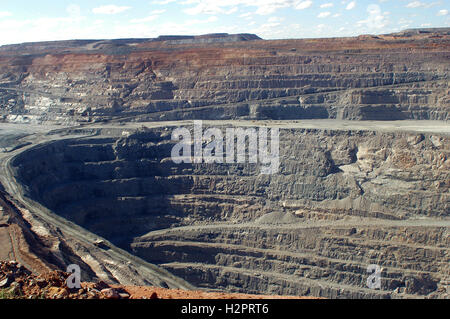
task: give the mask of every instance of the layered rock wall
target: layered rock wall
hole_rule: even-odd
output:
[[[448,227],[438,222],[449,216],[449,141],[447,136],[407,133],[294,129],[282,129],[280,135],[280,171],[273,175],[261,175],[259,164],[175,164],[170,157],[173,145],[170,129],[145,130],[120,138],[104,138],[63,140],[32,149],[16,157],[13,164],[20,182],[27,187],[28,195],[64,217],[153,263],[160,264],[195,285],[207,288],[242,292],[324,296],[329,297],[395,297],[393,290],[408,295],[433,295],[443,287],[448,273]],[[371,263],[386,268],[382,292],[366,289],[367,267]]]
[[[328,39],[266,41],[245,37],[232,42],[188,43],[177,41],[79,41],[66,42],[66,46],[48,43],[20,47],[22,55],[13,54],[12,48],[0,50],[0,103],[3,120],[15,122],[88,122],[122,117],[152,120],[167,119],[239,119],[303,119],[326,118],[358,120],[448,119],[449,99],[448,77],[449,69],[449,35],[437,32],[413,37],[392,36]]]

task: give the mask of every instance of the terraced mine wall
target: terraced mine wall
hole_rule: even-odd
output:
[[[124,131],[123,136],[60,140],[44,144],[21,153],[11,162],[18,180],[23,186],[27,195],[55,212],[119,246],[152,263],[158,264],[199,287],[236,292],[268,294],[310,295],[337,298],[377,298],[419,296],[441,296],[448,287],[449,271],[449,244],[448,227],[438,222],[449,216],[449,136],[434,134],[401,133],[307,129],[280,129],[280,169],[277,175],[261,175],[259,164],[175,164],[170,157],[174,143],[171,139],[172,128],[159,129],[142,129],[135,132]],[[371,263],[383,267],[382,290],[367,289],[367,267]]]
[[[389,120],[415,119],[448,120],[449,97],[448,76],[450,69],[448,31],[438,31],[415,35],[389,35],[374,37],[265,41],[250,35],[236,37],[234,41],[222,43],[213,37],[211,43],[204,37],[205,43],[148,40],[76,41],[10,46],[0,50],[0,115],[3,121],[43,123],[82,123],[115,119],[154,120],[201,119],[310,119]]]

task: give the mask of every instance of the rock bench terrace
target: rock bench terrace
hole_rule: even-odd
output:
[[[449,298],[450,157],[449,98],[450,41],[448,28],[409,35],[405,33],[347,38],[265,41],[251,34],[92,41],[67,41],[0,46],[0,161],[1,221],[0,236],[14,238],[13,225],[20,225],[31,251],[14,251],[14,239],[1,255],[14,254],[30,271],[39,272],[44,268],[64,270],[68,264],[79,263],[85,280],[101,279],[110,284],[140,285],[266,295],[308,296],[334,298]],[[279,170],[277,174],[260,175],[261,163],[178,163],[171,160],[172,132],[179,127],[193,128],[193,120],[203,120],[205,128],[279,128]],[[367,287],[368,265],[382,266],[382,289]],[[41,260],[39,267],[33,264],[31,255]]]

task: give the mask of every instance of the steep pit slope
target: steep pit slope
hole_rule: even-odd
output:
[[[182,278],[199,287],[235,292],[322,296],[336,298],[449,297],[449,138],[448,134],[450,47],[449,28],[387,35],[346,38],[265,41],[251,35],[214,35],[184,38],[165,36],[155,39],[89,40],[26,44],[0,47],[0,122],[41,124],[38,131],[0,141],[0,180],[11,197],[26,208],[21,214],[33,219],[32,226],[50,236],[54,253],[65,243],[72,251],[56,256],[63,266],[73,258],[84,266],[87,274],[112,281],[190,287]],[[279,174],[261,175],[259,164],[225,165],[189,164],[175,165],[170,158],[172,126],[185,125],[187,119],[221,120],[211,126],[228,124],[244,126],[278,126],[281,130]],[[367,289],[367,265],[383,266],[381,290]],[[429,121],[445,128],[444,132],[419,125],[419,130],[409,131],[405,120]],[[82,125],[78,128],[35,134],[50,124]],[[386,131],[380,123],[360,120],[399,120]],[[144,120],[152,128],[136,130]],[[152,264],[157,264],[180,277],[175,277]],[[102,248],[93,243],[100,237],[104,239]],[[299,119],[315,119],[303,126]]]
[[[172,127],[143,129],[133,133],[124,128],[124,136],[61,140],[33,148],[18,155],[12,162],[18,181],[24,185],[27,195],[60,215],[148,261],[163,266],[196,286],[227,291],[266,294],[309,295],[331,297],[401,297],[416,296],[443,297],[448,286],[449,272],[449,219],[450,141],[447,135],[414,133],[283,128],[280,132],[280,172],[273,175],[261,175],[259,164],[174,164],[170,157],[174,143],[171,139]],[[366,288],[367,268],[372,263],[384,268],[382,291]]]
[[[106,242],[99,244],[99,237],[72,223],[56,215],[41,205],[23,196],[22,185],[18,185],[13,177],[10,165],[11,159],[18,154],[46,141],[52,141],[95,134],[96,130],[67,130],[63,129],[53,130],[51,126],[6,124],[0,124],[0,131],[0,260],[15,260],[34,272],[42,273],[50,269],[66,270],[68,265],[77,264],[81,268],[82,279],[88,281],[102,280],[111,283],[119,283],[127,285],[154,285],[162,287],[189,289],[194,288],[183,280],[172,275],[163,269],[136,257]]]
[[[7,194],[0,190],[0,261],[9,260],[15,260],[28,267],[32,272],[42,272],[49,271],[57,267],[55,264],[56,258],[53,257],[49,248],[41,239],[32,231],[30,226],[22,217],[20,212],[9,199]],[[63,265],[57,265],[60,267]]]
[[[332,118],[358,120],[448,119],[449,101],[448,75],[450,67],[449,59],[450,45],[448,28],[425,33],[366,36],[348,38],[265,41],[249,35],[227,36],[233,41],[219,41],[214,36],[173,40],[172,36],[157,39],[98,41],[75,41],[27,44],[0,48],[0,114],[5,122],[83,122],[122,117],[136,117],[149,120],[202,119],[283,119]]]

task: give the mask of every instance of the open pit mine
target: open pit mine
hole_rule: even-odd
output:
[[[34,43],[0,46],[0,260],[16,260],[35,273],[79,265],[83,282],[101,280],[111,284],[140,285],[266,295],[312,296],[330,298],[450,298],[450,274],[450,93],[450,28],[410,30],[393,34],[347,38],[280,40],[265,41],[252,34],[214,34],[202,36],[163,36],[153,39],[85,40]],[[204,131],[211,128],[225,132],[230,128],[279,130],[278,171],[262,175],[262,162],[174,162],[171,153],[177,143],[172,134],[178,128],[194,131],[194,120],[201,120]],[[256,143],[248,137],[247,152]],[[202,140],[202,147],[213,141]]]

